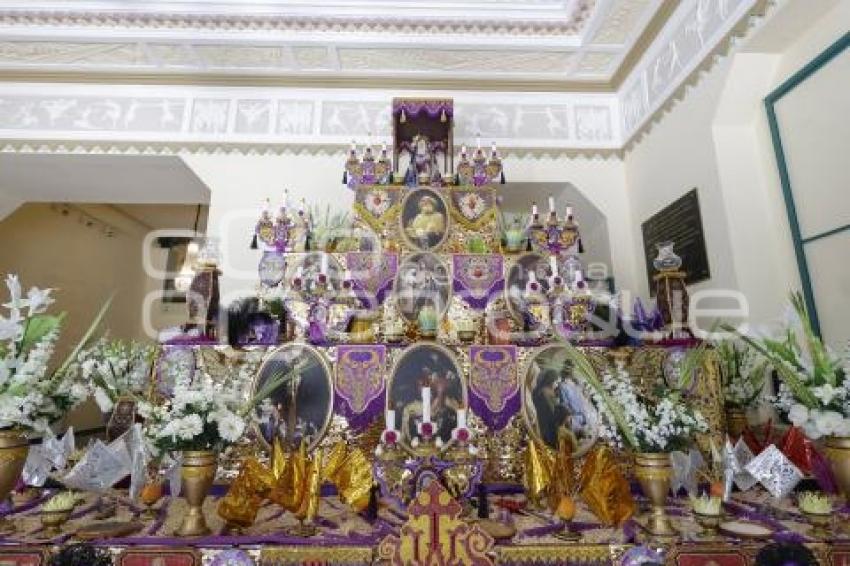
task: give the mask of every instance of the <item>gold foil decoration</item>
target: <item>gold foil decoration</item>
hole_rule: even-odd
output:
[[[271,468],[264,466],[253,458],[246,460],[239,474],[218,507],[219,515],[231,524],[246,527],[252,525],[264,500],[268,499],[294,514],[298,519],[309,523],[316,517],[319,508],[321,487],[325,481],[335,484],[341,500],[359,512],[367,507],[373,482],[372,467],[364,452],[358,448],[349,448],[347,443],[340,441],[327,451],[316,452],[312,458],[307,457],[306,443],[302,443],[297,452],[286,454],[278,441],[274,443]]]
[[[574,490],[574,466],[573,453],[575,449],[575,443],[572,435],[566,433],[565,429],[559,429],[559,449],[554,455],[550,486],[548,490],[548,496],[549,508],[553,510],[557,509],[563,497],[572,497]]]
[[[261,464],[253,457],[245,461],[239,474],[218,506],[218,513],[227,523],[243,527],[250,526],[255,520],[263,501],[275,482],[275,478],[269,469]]]
[[[276,481],[283,475],[286,465],[286,455],[279,437],[275,435],[272,451],[271,466],[273,475]]]
[[[368,506],[371,488],[374,481],[371,464],[363,451],[358,448],[350,448],[343,442],[339,442],[332,449],[325,463],[324,479],[336,485],[340,500],[349,505],[357,512],[362,511]]]
[[[268,498],[290,512],[297,513],[300,509],[304,500],[304,491],[307,474],[307,458],[306,445],[303,440],[297,452],[288,458],[280,476],[274,488]]]
[[[580,483],[580,494],[590,510],[602,523],[609,526],[620,525],[633,515],[636,509],[634,500],[631,494],[629,484],[620,469],[616,457],[608,446],[601,445],[590,452],[586,458],[581,472]]]
[[[525,464],[524,485],[528,498],[535,503],[539,503],[543,495],[548,488],[551,482],[554,459],[548,449],[544,446],[539,446],[535,440],[531,439],[528,443],[525,456]]]

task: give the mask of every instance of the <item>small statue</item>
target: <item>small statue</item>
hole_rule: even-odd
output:
[[[421,184],[435,183],[439,184],[441,179],[435,151],[428,137],[418,133],[411,141],[409,148],[410,157],[410,161],[407,172],[404,179],[405,185],[413,187],[417,186]]]

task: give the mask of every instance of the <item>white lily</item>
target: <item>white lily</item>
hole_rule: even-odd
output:
[[[30,316],[36,314],[40,314],[46,311],[48,306],[54,303],[55,301],[51,296],[52,289],[40,289],[36,287],[31,287],[28,291],[27,296]]]

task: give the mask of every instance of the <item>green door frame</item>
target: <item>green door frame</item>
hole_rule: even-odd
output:
[[[808,263],[803,245],[850,229],[850,223],[806,238],[802,237],[785,155],[775,108],[777,102],[850,46],[850,32],[848,32],[779,86],[764,99],[765,106],[785,204],[795,252],[804,298],[814,331],[820,336],[821,330]]]

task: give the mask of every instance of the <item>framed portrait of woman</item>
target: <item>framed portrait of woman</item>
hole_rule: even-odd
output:
[[[449,265],[437,255],[429,252],[422,252],[406,255],[401,261],[398,270],[394,287],[400,313],[406,319],[413,322],[417,320],[418,312],[426,305],[433,305],[438,315],[442,317],[448,308],[451,295],[452,285],[451,273]]]
[[[258,437],[267,448],[271,447],[275,438],[279,438],[284,446],[297,447],[304,440],[309,451],[315,448],[324,436],[331,421],[333,409],[333,380],[330,368],[321,352],[309,345],[292,343],[281,346],[271,351],[262,362],[253,384],[252,395],[256,394],[279,376],[290,375],[291,379],[275,388],[268,397],[256,410],[261,422],[258,426]]]
[[[599,417],[591,396],[589,386],[580,376],[574,373],[565,348],[557,344],[538,349],[529,360],[523,380],[523,417],[530,433],[536,439],[552,449],[557,449],[562,438],[572,443],[575,457],[583,456],[597,442]]]
[[[449,234],[449,218],[447,202],[439,192],[431,188],[423,187],[408,192],[401,201],[400,226],[401,236],[407,246],[413,249],[423,251],[433,251],[439,248],[446,240]]]
[[[448,349],[436,344],[417,344],[406,349],[397,360],[393,368],[388,388],[387,408],[395,411],[395,427],[401,434],[402,442],[409,444],[415,439],[420,439],[417,426],[422,422],[423,408],[422,388],[429,387],[431,391],[431,421],[435,426],[435,435],[445,442],[450,441],[452,432],[457,425],[457,410],[468,406],[467,389],[460,367],[453,353]]]

